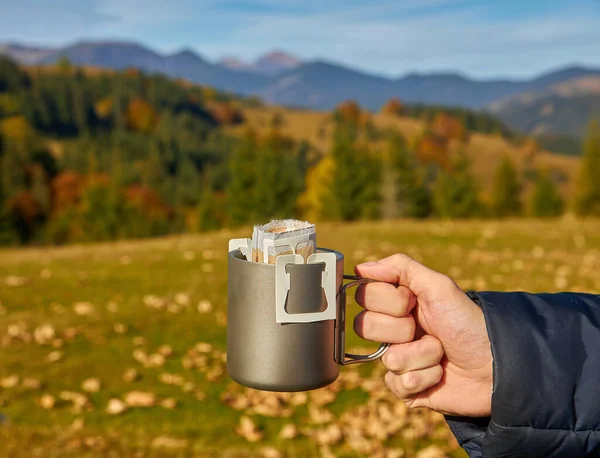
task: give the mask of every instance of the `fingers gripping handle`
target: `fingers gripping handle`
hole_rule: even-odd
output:
[[[346,303],[346,293],[347,289],[366,283],[378,281],[355,276],[344,275],[344,279],[353,281],[342,286],[341,290],[337,297],[338,304],[337,308],[337,316],[335,322],[335,333],[334,356],[336,362],[341,365],[346,365],[377,360],[383,356],[391,344],[387,343],[382,343],[376,351],[368,355],[358,355],[345,353]]]

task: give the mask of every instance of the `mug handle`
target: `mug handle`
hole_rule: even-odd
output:
[[[379,281],[375,280],[351,275],[343,275],[344,280],[353,280],[342,286],[340,291],[337,296],[337,301],[335,327],[334,359],[338,364],[343,366],[353,364],[364,362],[374,361],[382,357],[391,344],[387,343],[382,343],[376,351],[368,355],[360,355],[345,353],[346,297],[346,292],[349,288],[364,284]]]

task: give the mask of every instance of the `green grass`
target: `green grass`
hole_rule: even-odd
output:
[[[229,238],[250,235],[248,230],[161,239],[47,249],[32,248],[0,250],[0,380],[15,374],[22,380],[16,387],[0,388],[0,411],[7,419],[0,427],[0,456],[244,456],[265,453],[264,446],[272,446],[289,457],[320,456],[326,452],[305,434],[293,440],[278,439],[282,425],[293,422],[300,428],[319,429],[325,426],[312,425],[305,405],[297,407],[290,418],[274,418],[251,414],[265,438],[253,445],[234,432],[243,413],[228,406],[220,399],[222,392],[236,388],[224,373],[209,380],[206,369],[185,369],[181,361],[197,342],[208,342],[219,352],[225,352],[226,274],[226,249]],[[405,221],[351,224],[325,224],[318,227],[319,245],[344,252],[348,274],[357,262],[403,252],[437,270],[450,274],[465,289],[552,291],[563,290],[600,291],[600,234],[598,221],[521,221],[497,222],[419,222]],[[135,408],[116,416],[104,412],[109,401],[133,390],[150,391],[160,398],[175,398],[178,404],[173,410],[161,407]],[[38,399],[46,392],[58,399],[62,390],[82,393],[81,382],[90,376],[102,380],[100,392],[88,394],[90,405],[81,412],[74,412],[69,402],[59,401],[50,411],[39,406]],[[461,456],[444,430],[411,439],[405,429],[385,443],[386,447],[402,447],[410,457],[427,444],[436,442],[448,453]],[[334,402],[326,407],[336,419],[368,403],[371,394],[359,388],[338,391]],[[19,324],[29,338],[37,327],[50,323],[62,344],[60,348],[7,337]],[[145,367],[131,356],[137,347],[151,354],[161,345],[170,345],[173,352],[162,367]],[[190,303],[175,310],[149,308],[143,301],[146,295],[154,295],[172,303],[179,292],[190,298]],[[162,373],[177,374],[197,386],[191,393],[159,381]],[[152,443],[158,435],[187,440],[182,448],[155,447]],[[356,452],[344,441],[330,447],[338,456],[356,456]],[[364,378],[378,379],[380,367],[374,364],[358,369]],[[93,304],[93,312],[86,316],[75,314],[73,306],[79,301]],[[142,375],[138,381],[124,382],[123,372],[133,367]],[[35,378],[43,384],[39,390],[21,386],[24,378]],[[206,299],[214,306],[210,313],[199,313],[195,305]],[[62,360],[49,364],[44,358],[53,351],[62,351]],[[208,369],[225,368],[221,359],[211,356]],[[349,338],[349,345],[370,346],[355,336]],[[115,323],[127,326],[123,335],[115,332]],[[409,419],[426,413],[409,412]],[[204,393],[205,400],[197,400],[196,393]]]

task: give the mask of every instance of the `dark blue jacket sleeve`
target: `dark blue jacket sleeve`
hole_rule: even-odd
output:
[[[511,457],[600,457],[600,296],[574,293],[542,294],[483,292],[469,294],[472,299],[482,307],[491,343],[494,373],[491,418],[481,419],[447,417],[447,421],[459,442],[472,458]]]

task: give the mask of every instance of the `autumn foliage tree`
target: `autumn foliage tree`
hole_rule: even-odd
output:
[[[139,97],[132,100],[128,105],[125,115],[125,121],[128,128],[134,131],[148,133],[153,131],[157,122],[157,116],[155,111],[151,105],[145,100]]]
[[[393,115],[397,116],[401,116],[404,112],[404,106],[398,98],[394,97],[386,102],[381,108],[380,113]]]
[[[463,142],[467,139],[467,130],[463,122],[460,118],[453,116],[443,112],[439,112],[434,118],[430,125],[430,130],[435,136],[449,140],[453,140]]]
[[[339,104],[334,111],[334,120],[339,124],[352,124],[356,126],[360,125],[361,121],[363,120],[362,116],[363,112],[360,106],[356,101],[352,100],[347,100]]]
[[[446,170],[449,170],[452,164],[448,142],[446,138],[437,136],[430,131],[426,130],[416,141],[415,150],[419,161],[425,164],[432,164],[440,167]]]
[[[242,112],[231,103],[229,102],[222,102],[212,101],[208,106],[210,111],[212,115],[219,124],[224,125],[235,125],[243,122],[244,118]]]
[[[330,206],[333,198],[331,194],[332,185],[335,174],[335,161],[332,155],[328,155],[323,158],[313,167],[307,172],[305,191],[299,196],[298,205],[303,218],[313,221],[325,220],[332,217],[330,210]]]

